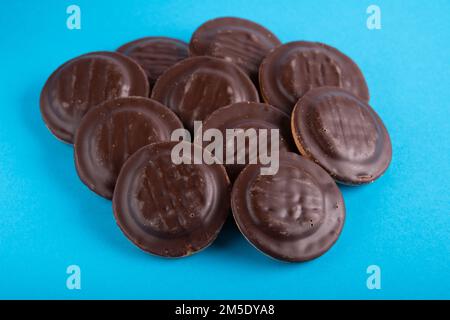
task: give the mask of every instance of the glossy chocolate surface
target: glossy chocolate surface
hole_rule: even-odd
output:
[[[280,45],[281,43],[275,35],[262,26],[254,22],[244,19],[229,17],[225,17],[210,20],[201,25],[194,33],[191,39],[189,47],[191,56],[207,55],[221,58],[234,63],[240,67],[255,81],[257,82],[259,66],[264,58],[271,49]]]
[[[235,220],[240,230],[250,243],[263,252],[274,258],[286,261],[306,261],[318,257],[328,250],[338,238],[343,227],[345,216],[345,208],[341,193],[335,182],[322,168],[311,161],[295,153],[281,153],[280,158],[280,167],[277,175],[260,175],[261,165],[255,164],[248,165],[239,175],[233,187],[232,194],[232,209]]]
[[[392,148],[389,135],[383,123],[374,110],[365,102],[348,91],[332,87],[324,87],[314,89],[307,93],[296,105],[292,115],[292,130],[297,147],[302,154],[318,163],[338,181],[347,184],[362,184],[372,182],[384,173],[390,163],[392,156]]]
[[[288,113],[290,113],[298,100],[307,92],[315,87],[330,86],[340,87],[349,90],[365,101],[369,101],[369,92],[364,78],[359,68],[349,57],[332,47],[321,43],[298,41],[284,44],[273,50],[261,63],[259,77],[261,93],[264,101],[279,108]]]
[[[89,53],[70,60],[58,68],[48,79],[41,93],[40,104],[42,116],[47,126],[56,137],[68,143],[73,143],[75,133],[83,116],[93,107],[103,102],[117,97],[134,96],[149,96],[149,86],[147,78],[142,68],[135,62],[129,58],[119,53],[106,51]]]
[[[152,98],[159,101],[173,110],[180,118],[183,122],[186,128],[192,130],[194,120],[203,121],[207,116],[220,107],[237,102],[248,101],[259,101],[258,92],[248,76],[233,64],[220,59],[209,57],[193,57],[182,61],[169,68],[157,81],[152,93]]]
[[[179,257],[189,255],[204,248],[213,242],[229,214],[230,192],[230,184],[223,165],[217,164],[210,165],[202,164],[173,164],[171,157],[172,148],[179,142],[164,142],[149,145],[142,148],[127,160],[120,173],[114,193],[113,202],[114,213],[117,223],[126,236],[136,245],[147,252],[166,257]],[[194,149],[201,147],[182,141],[195,154]]]
[[[131,155],[142,147],[155,142],[170,141],[172,131],[183,127],[181,122],[171,110],[154,100],[141,97],[126,97],[107,101],[88,112],[82,120],[76,135],[74,146],[76,168],[81,180],[92,190],[102,196],[111,199],[117,177],[123,164]]]
[[[179,61],[188,57],[188,44],[180,40],[171,38],[161,37],[145,37],[125,44],[116,50],[130,57],[142,66],[148,77],[151,88],[152,87],[160,75],[171,66]]]
[[[290,117],[279,109],[264,103],[248,102],[241,102],[220,108],[214,112],[203,122],[203,133],[209,129],[219,129],[224,138],[224,146],[223,155],[225,160],[226,151],[224,147],[238,144],[236,140],[225,141],[226,129],[241,129],[246,130],[252,128],[257,130],[260,129],[278,129],[280,138],[279,143],[279,152],[296,150],[292,137],[290,126]],[[246,164],[225,164],[226,170],[232,182],[249,161],[249,145],[247,140],[245,151],[246,157]],[[268,132],[267,139],[267,149],[270,153],[271,148],[270,139],[270,132]],[[195,142],[201,144],[201,136],[197,134]],[[206,147],[210,142],[205,140],[202,147]],[[236,160],[237,149],[234,154]]]

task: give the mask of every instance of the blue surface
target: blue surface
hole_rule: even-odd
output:
[[[2,4],[0,12],[0,61],[1,65],[0,90],[0,298],[375,298],[450,298],[450,45],[450,1],[375,1],[382,11],[382,30],[366,29],[366,9],[372,1],[186,1],[125,1],[121,4],[110,1],[80,1],[10,1]],[[285,42],[299,39],[320,41],[333,45],[354,58],[365,74],[371,93],[371,103],[384,121],[391,135],[394,151],[393,161],[386,174],[372,185],[356,188],[342,187],[347,209],[347,218],[343,233],[336,245],[321,258],[305,264],[286,264],[269,259],[249,245],[232,226],[227,226],[210,248],[189,258],[168,260],[147,255],[127,241],[115,224],[110,203],[89,191],[78,179],[74,166],[72,148],[58,141],[49,133],[40,117],[38,98],[45,80],[56,67],[70,58],[86,52],[104,49],[111,50],[134,38],[150,35],[167,35],[188,41],[195,28],[207,19],[225,15],[233,15],[252,19],[265,25]],[[366,286],[366,267],[372,264],[380,265],[382,273],[382,290],[368,290]],[[66,7],[74,3],[82,8],[82,30],[66,29]],[[66,266],[78,264],[82,270],[81,290],[67,290],[66,285]]]

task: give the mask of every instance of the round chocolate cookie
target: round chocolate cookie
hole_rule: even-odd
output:
[[[119,53],[113,52],[93,52],[75,58],[60,66],[48,79],[41,93],[40,100],[41,113],[47,126],[54,135],[65,142],[73,143],[74,135],[83,116],[93,107],[103,102],[114,98],[128,96],[149,96],[149,86],[147,78],[142,68],[131,59]]]
[[[118,174],[124,162],[135,152],[143,146],[156,142],[169,141],[173,130],[183,128],[182,123],[172,111],[156,101],[141,97],[125,97],[107,101],[89,111],[82,120],[75,136],[74,148],[76,169],[80,178],[91,190],[104,197],[110,199],[112,196]]]
[[[278,47],[268,54],[261,64],[259,72],[259,78],[261,93],[264,101],[290,113],[298,99],[311,89],[316,87],[327,86],[341,87],[350,91],[365,101],[369,101],[369,92],[364,78],[358,66],[348,57],[336,49],[327,45],[320,43],[299,41],[288,43]]]
[[[270,130],[275,129],[279,129],[279,147],[278,151],[292,151],[296,149],[293,142],[290,127],[290,117],[280,110],[267,104],[254,102],[240,102],[223,107],[215,111],[204,121],[202,129],[203,134],[210,129],[218,129],[221,133],[223,137],[223,149],[222,153],[223,163],[225,163],[226,157],[226,148],[233,147],[234,153],[234,164],[225,164],[226,169],[231,181],[234,181],[241,170],[251,161],[256,162],[255,158],[250,159],[249,154],[250,147],[248,129],[255,129],[256,136],[258,137],[257,141],[254,139],[255,152],[261,151],[259,145],[261,136],[258,136],[258,129],[267,129],[267,154],[271,155],[271,135]],[[241,164],[237,163],[237,155],[243,150],[238,150],[236,147],[238,143],[236,136],[230,136],[227,140],[227,129],[241,129],[246,130],[239,135],[245,140],[245,148],[244,152],[245,156],[245,162]],[[203,141],[201,133],[199,129],[194,141],[205,148],[212,142],[208,141]]]
[[[240,67],[256,82],[258,78],[258,70],[262,60],[271,49],[280,45],[281,43],[275,35],[262,26],[249,20],[231,17],[224,17],[210,20],[200,26],[194,33],[191,39],[189,47],[191,56],[207,55],[221,58],[234,63]]]
[[[221,107],[232,103],[246,101],[259,101],[258,93],[256,88],[246,74],[233,64],[221,59],[209,57],[193,57],[179,62],[170,68],[157,80],[152,93],[152,98],[159,101],[173,110],[180,118],[186,127],[192,131],[194,120],[202,121],[210,114],[217,109]]]
[[[311,90],[299,100],[294,109],[291,120],[292,131],[297,148],[302,154],[318,163],[334,178],[339,182],[346,184],[355,185],[372,182],[383,174],[389,165],[392,157],[392,148],[389,135],[381,120],[372,108],[365,102],[348,91],[333,87],[322,87]]]
[[[178,39],[163,37],[145,37],[125,44],[116,50],[130,57],[142,66],[148,77],[151,88],[152,87],[160,75],[168,68],[177,62],[188,57],[188,44]]]
[[[202,153],[201,147],[187,142],[163,142],[149,145],[142,148],[129,158],[124,165],[119,175],[113,197],[113,205],[114,213],[117,223],[126,236],[136,245],[143,250],[160,256],[171,257],[178,257],[190,255],[206,247],[214,241],[226,219],[229,212],[230,194],[230,183],[223,166],[219,164],[178,164],[171,155],[172,151],[177,145],[189,150],[195,156],[181,155],[181,160],[190,163],[200,160],[196,158],[198,153]]]
[[[311,260],[325,253],[337,240],[343,227],[345,216],[345,208],[341,193],[335,182],[321,167],[297,154],[293,153],[281,153],[280,158],[280,164],[278,172],[274,175],[261,175],[260,170],[262,166],[258,164],[250,164],[239,175],[233,187],[231,199],[231,204],[234,218],[240,230],[250,243],[263,252],[274,258],[291,262]]]

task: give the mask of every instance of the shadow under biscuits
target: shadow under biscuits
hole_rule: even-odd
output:
[[[275,259],[267,255],[256,248],[241,234],[235,222],[231,212],[217,238],[209,250],[214,251],[214,254],[221,254],[224,259],[231,259],[235,262],[238,262],[247,268],[250,266],[259,270],[280,271],[286,270],[299,269],[308,264],[310,262],[296,263],[291,263]]]

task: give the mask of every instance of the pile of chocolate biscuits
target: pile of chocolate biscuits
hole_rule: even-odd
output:
[[[75,58],[61,65],[47,80],[40,97],[41,112],[46,125],[57,138],[74,145],[75,165],[81,180],[94,192],[113,201],[114,216],[123,233],[136,245],[147,252],[166,257],[187,256],[209,246],[217,236],[231,210],[240,231],[254,246],[272,257],[287,261],[306,261],[321,255],[335,243],[343,227],[345,216],[344,201],[335,181],[351,185],[370,183],[382,175],[390,163],[392,152],[390,138],[380,118],[368,104],[369,94],[365,79],[356,64],[348,57],[333,47],[320,43],[300,41],[282,44],[273,33],[256,23],[243,19],[227,17],[207,21],[195,31],[189,44],[171,38],[149,37],[133,41],[122,46],[115,52],[93,52]],[[280,142],[279,169],[275,175],[261,175],[262,164],[208,164],[201,162],[175,164],[171,158],[171,151],[179,142],[170,141],[173,130],[187,128],[193,135],[193,121],[203,121],[203,129],[214,128],[223,132],[227,129],[279,129]],[[204,146],[196,137],[192,142],[182,142],[194,155],[202,154]]]

